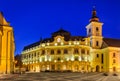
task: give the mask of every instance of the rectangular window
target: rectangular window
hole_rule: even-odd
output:
[[[57,53],[60,54],[61,54],[61,50],[57,50]]]
[[[89,33],[91,33],[91,29],[89,29]]]
[[[74,49],[74,53],[77,54],[79,53],[78,49]]]
[[[45,50],[42,50],[42,54],[40,55],[44,55],[45,54]]]
[[[87,55],[89,55],[89,50],[87,50]]]
[[[36,51],[34,54],[34,57],[36,57]]]
[[[99,30],[99,28],[97,26],[96,29],[97,33]]]
[[[96,42],[96,46],[99,46],[99,42],[97,40]]]
[[[101,62],[103,65],[104,61],[104,57],[102,53],[101,58]]]
[[[68,54],[68,50],[66,49],[64,49],[64,54]]]
[[[97,54],[96,57],[99,58],[99,54]]]
[[[117,56],[115,54],[115,53],[113,53],[113,57]]]
[[[51,50],[51,54],[54,54],[54,50]]]

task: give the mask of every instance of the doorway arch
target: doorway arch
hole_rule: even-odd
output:
[[[98,64],[96,67],[96,72],[100,72],[99,71],[100,68]]]

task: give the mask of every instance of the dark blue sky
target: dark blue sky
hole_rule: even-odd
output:
[[[46,38],[46,37],[50,37],[52,32],[56,31],[61,28],[61,26],[66,30],[70,31],[72,35],[75,35],[86,36],[86,29],[85,27],[88,23],[89,25],[89,20],[91,17],[92,6],[96,5],[97,15],[100,19],[100,21],[104,23],[103,28],[103,36],[105,37],[116,38],[120,39],[120,0],[0,0],[0,11],[2,11],[3,12],[6,19],[10,22],[14,29],[15,40],[16,46],[16,50],[15,54],[20,53],[22,52],[23,47],[34,42],[38,41],[41,37]]]

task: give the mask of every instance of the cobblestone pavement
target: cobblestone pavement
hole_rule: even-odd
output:
[[[68,73],[70,72],[66,73],[53,73],[49,72],[47,73],[41,72],[43,73],[29,73],[18,75],[19,74],[7,75],[2,78],[0,76],[0,81],[120,81],[120,75],[116,76],[114,76],[111,74],[108,76],[104,76],[103,73]]]

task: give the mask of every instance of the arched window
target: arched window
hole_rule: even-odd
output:
[[[68,54],[68,50],[66,49],[64,49],[64,54]]]
[[[45,54],[45,50],[42,50],[42,55]]]
[[[54,50],[51,50],[51,54],[54,54]]]
[[[79,53],[78,49],[74,49],[74,53],[77,54]]]
[[[58,52],[56,53],[61,54],[61,51],[59,50],[56,51]]]
[[[32,53],[32,57],[33,59],[33,55]]]

